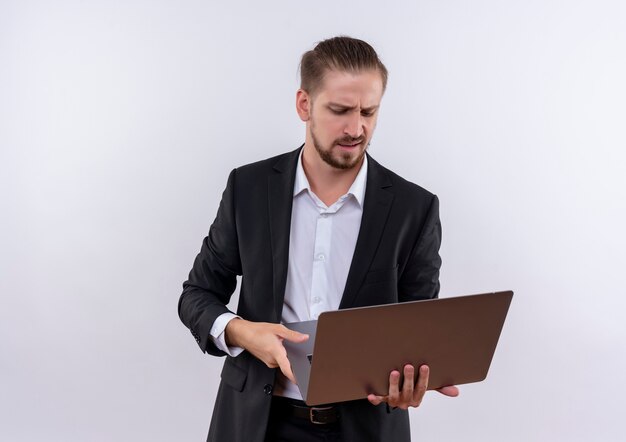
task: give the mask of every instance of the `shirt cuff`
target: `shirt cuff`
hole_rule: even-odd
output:
[[[220,315],[215,321],[210,331],[210,335],[214,343],[217,347],[231,357],[235,357],[242,353],[244,349],[236,346],[228,346],[225,341],[225,329],[228,323],[233,319],[240,317],[232,313],[228,312]]]

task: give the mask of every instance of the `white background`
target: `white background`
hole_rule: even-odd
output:
[[[299,57],[319,40],[343,33],[372,42],[391,73],[371,153],[379,162],[439,195],[444,231],[441,297],[504,289],[516,292],[487,381],[463,387],[458,400],[429,393],[422,407],[410,412],[415,441],[624,441],[625,311],[626,187],[626,4],[622,1],[383,1],[251,2],[166,1],[0,1],[0,439],[4,441],[201,441],[206,435],[223,360],[202,354],[176,314],[181,285],[212,221],[230,169],[296,148],[304,140],[304,126],[297,118],[294,105]]]

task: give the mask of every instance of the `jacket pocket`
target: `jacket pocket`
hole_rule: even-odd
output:
[[[247,371],[244,369],[236,365],[231,357],[227,357],[222,370],[221,375],[222,380],[237,391],[242,392],[247,378]]]
[[[377,269],[371,270],[367,273],[365,277],[364,284],[379,283],[379,282],[396,281],[397,277],[398,264],[392,268],[382,269]]]

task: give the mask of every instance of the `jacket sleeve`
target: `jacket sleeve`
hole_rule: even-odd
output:
[[[432,200],[417,240],[414,246],[407,264],[399,279],[398,288],[398,294],[400,302],[437,298],[440,289],[439,274],[441,263],[439,252],[441,241],[441,225],[439,215],[439,202],[437,196],[433,195]]]
[[[209,233],[204,239],[200,251],[195,260],[187,281],[183,282],[183,291],[178,302],[178,313],[181,320],[190,330],[201,350],[217,356],[222,356],[226,354],[215,346],[210,336],[211,327],[218,316],[229,311],[226,307],[237,285],[237,276],[242,274],[235,217],[235,193],[236,169],[230,173],[226,188],[223,193],[217,215],[210,228]]]

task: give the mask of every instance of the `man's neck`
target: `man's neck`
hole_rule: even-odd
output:
[[[331,166],[322,160],[313,145],[305,144],[302,159],[302,165],[312,191],[323,203],[330,207],[333,204],[343,195],[347,193],[357,176],[363,163],[363,158],[355,167],[348,169],[339,169]]]

